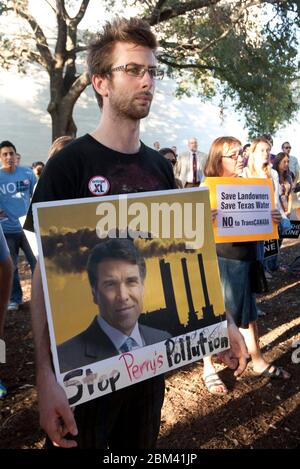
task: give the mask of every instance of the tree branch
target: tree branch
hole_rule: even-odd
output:
[[[78,12],[74,18],[72,18],[72,22],[73,24],[73,21],[76,26],[80,23],[83,18],[85,14],[90,1],[91,0],[82,0],[82,2]]]
[[[64,0],[56,0],[56,7],[57,29],[57,37],[55,49],[56,68],[63,68],[66,58],[67,33],[67,20],[68,16],[65,7]]]
[[[168,7],[164,9],[159,11],[159,16],[156,11],[155,7],[151,15],[143,18],[146,21],[152,26],[168,20],[172,18],[180,16],[185,14],[188,12],[215,5],[221,2],[223,0],[193,0],[188,3],[180,3],[173,7]]]
[[[195,51],[199,49],[199,45],[195,44],[187,43],[183,44],[179,44],[176,42],[168,42],[161,40],[160,42],[160,46],[164,49],[176,49],[177,52],[181,50],[184,51]]]
[[[42,59],[40,55],[40,54],[37,53],[33,51],[30,51],[28,54],[28,49],[24,50],[24,55],[25,53],[26,57],[29,61],[30,62],[35,62],[43,67],[44,64]]]
[[[223,39],[228,36],[230,32],[232,32],[235,26],[240,20],[242,16],[249,7],[247,0],[243,6],[243,3],[234,16],[232,24],[224,31],[217,37],[213,39],[208,43],[201,49],[199,51],[200,54],[202,54],[219,42]]]
[[[158,61],[173,68],[180,69],[198,69],[205,70],[216,71],[220,72],[225,70],[223,68],[211,65],[203,64],[199,64],[191,63],[193,64],[182,63],[172,62],[174,61],[165,58],[161,56],[158,56]]]
[[[75,80],[70,89],[68,93],[63,98],[64,102],[72,103],[76,104],[75,103],[81,94],[84,90],[91,82],[89,76],[88,72],[84,72]]]
[[[166,2],[166,0],[158,0],[155,6],[154,6],[150,17],[154,20],[152,20],[153,22],[156,17],[157,23],[161,22],[160,21],[161,10],[164,5]]]
[[[46,0],[45,1],[56,15],[56,11],[52,4],[51,5],[50,1]]]
[[[240,20],[245,12],[249,7],[249,6],[261,3],[261,0],[246,0],[238,9],[233,15],[232,22],[227,29],[222,32],[219,36],[213,39],[206,44],[201,48],[196,44],[173,44],[178,50],[182,49],[184,50],[197,51],[198,54],[204,54],[208,50],[214,46],[219,42],[229,35],[229,33],[233,31],[236,24],[238,24]],[[164,47],[168,47],[168,43],[164,43],[162,40],[161,45]],[[171,47],[173,46],[169,43]]]
[[[74,55],[72,54],[75,54],[86,51],[87,49],[87,45],[85,46],[78,46],[71,50],[72,51],[67,51],[67,56],[68,58],[72,56]]]
[[[53,58],[48,45],[46,37],[42,29],[39,25],[35,19],[29,12],[27,8],[21,9],[18,5],[18,1],[13,1],[14,8],[13,8],[17,15],[18,15],[24,19],[28,22],[34,34],[36,41],[37,48],[40,54],[42,59],[43,65],[50,74],[51,69],[53,65]]]
[[[65,22],[69,19],[69,16],[65,7],[65,0],[56,0],[56,11],[55,9],[56,16],[58,16],[62,17]]]
[[[184,4],[180,2],[176,5],[172,7],[167,7],[163,9],[163,5],[164,1],[158,1],[156,6],[155,6],[151,15],[143,17],[145,21],[149,22],[150,26],[153,26],[179,16],[181,16],[191,11],[195,10],[199,10],[206,7],[211,7],[218,4],[222,2],[222,0],[193,0]],[[247,1],[243,0],[244,5],[242,5],[241,9],[246,10],[248,7],[256,5],[262,5],[263,3],[267,3],[273,5],[287,2],[287,0],[251,0]],[[157,4],[159,6],[159,10],[157,13]]]

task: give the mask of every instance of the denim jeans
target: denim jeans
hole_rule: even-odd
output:
[[[10,301],[18,304],[22,304],[22,292],[19,275],[18,268],[18,257],[20,248],[22,249],[26,257],[31,269],[32,273],[33,273],[36,263],[36,259],[32,251],[25,235],[23,232],[24,231],[16,233],[5,233],[5,237],[8,245],[13,263],[14,269],[13,283]]]

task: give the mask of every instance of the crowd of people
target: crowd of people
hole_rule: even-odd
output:
[[[178,188],[196,187],[205,183],[205,177],[220,177],[271,178],[273,183],[275,198],[275,209],[272,214],[274,220],[278,225],[278,231],[290,217],[292,209],[292,192],[299,180],[299,163],[297,158],[290,155],[291,147],[290,142],[284,142],[281,147],[282,151],[275,155],[271,153],[273,142],[271,135],[264,134],[249,143],[242,145],[241,141],[233,137],[220,137],[213,142],[207,155],[198,151],[198,143],[196,138],[189,139],[187,151],[177,156],[172,148],[160,148],[160,144],[157,140],[153,145],[161,154],[171,162]],[[226,310],[231,312],[244,337],[252,362],[254,372],[259,375],[285,379],[289,379],[290,375],[284,370],[266,362],[260,350],[257,323],[257,316],[266,314],[257,307],[255,296],[251,291],[250,278],[250,267],[253,260],[259,259],[263,261],[263,243],[245,242],[216,244]],[[216,372],[212,357],[204,357],[203,380],[209,392],[216,395],[222,395],[228,392],[227,388]],[[270,271],[280,268],[276,255],[271,260],[265,261],[264,265],[268,279],[272,278]]]
[[[22,303],[22,292],[18,271],[19,249],[23,250],[33,273],[31,309],[36,355],[37,385],[41,426],[48,434],[46,446],[123,449],[154,448],[159,433],[160,415],[164,397],[164,376],[160,375],[77,406],[73,413],[63,390],[56,381],[53,369],[40,268],[24,235],[21,219],[27,215],[25,230],[34,231],[30,203],[71,199],[96,196],[91,190],[89,182],[100,173],[109,183],[107,194],[116,194],[197,187],[205,183],[205,177],[270,178],[273,182],[275,197],[275,208],[272,212],[272,218],[279,226],[291,216],[291,196],[299,178],[299,164],[297,158],[290,156],[291,146],[288,141],[282,144],[282,151],[277,155],[272,154],[272,137],[265,134],[244,145],[238,138],[222,136],[214,140],[207,154],[198,150],[197,138],[189,138],[187,151],[178,155],[176,146],[160,148],[160,143],[155,141],[152,149],[140,142],[140,120],[149,114],[155,86],[155,79],[160,76],[155,57],[157,41],[148,24],[137,18],[126,19],[118,18],[105,26],[102,34],[92,41],[88,50],[88,69],[101,113],[99,124],[94,131],[77,139],[65,136],[56,140],[50,149],[46,166],[42,161],[35,162],[30,169],[20,165],[15,145],[5,139],[0,145],[0,204],[1,212],[0,235],[0,338],[4,333],[5,310],[17,310]],[[231,347],[222,355],[224,363],[234,370],[236,377],[243,372],[250,357],[254,373],[260,376],[287,380],[292,377],[287,371],[266,361],[259,346],[257,322],[258,310],[250,282],[250,271],[253,260],[262,259],[262,242],[218,243],[217,252]],[[212,357],[205,357],[202,380],[210,393],[222,395],[229,391],[216,372]],[[114,329],[113,306],[100,320],[105,330]],[[129,325],[122,332],[130,338],[134,327]],[[122,281],[122,269],[114,270],[117,282]],[[6,394],[5,385],[1,382],[0,397]],[[119,310],[125,300],[117,300]],[[218,215],[213,209],[212,220]],[[121,343],[116,350],[123,351]],[[138,262],[131,259],[131,265]],[[97,320],[93,327],[98,328]]]

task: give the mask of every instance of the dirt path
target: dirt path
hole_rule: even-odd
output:
[[[270,293],[258,298],[261,307],[267,314],[258,320],[262,344],[268,360],[284,367],[294,375],[289,382],[270,381],[252,376],[250,364],[242,378],[237,382],[230,371],[220,366],[221,376],[231,391],[225,397],[210,396],[201,381],[202,367],[201,363],[186,367],[167,376],[166,397],[163,411],[161,431],[158,444],[158,448],[185,448],[189,449],[212,448],[300,448],[300,364],[292,363],[292,343],[300,339],[300,278],[283,272],[276,272],[270,282]],[[43,446],[44,437],[38,426],[36,395],[34,386],[33,347],[30,327],[29,306],[28,301],[19,312],[8,313],[6,329],[7,350],[7,365],[1,365],[1,377],[7,383],[9,393],[6,399],[0,400],[0,448],[39,448]],[[300,242],[294,244],[290,242],[282,249],[282,264],[289,264],[300,252]],[[29,272],[23,264],[22,281],[27,301],[30,295]]]

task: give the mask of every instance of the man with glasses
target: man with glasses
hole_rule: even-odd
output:
[[[293,186],[293,187],[297,184],[299,177],[300,171],[298,159],[294,156],[290,155],[291,150],[291,146],[289,142],[284,142],[282,145],[282,150],[289,158],[289,171],[292,178]]]
[[[146,191],[166,190],[175,188],[174,176],[170,163],[159,153],[143,144],[139,139],[140,119],[148,116],[155,87],[155,78],[161,78],[162,74],[157,68],[155,55],[157,41],[148,24],[138,18],[117,18],[104,26],[103,33],[90,44],[88,51],[88,67],[97,100],[102,111],[99,124],[95,130],[69,144],[49,160],[40,178],[32,202],[69,199]],[[58,446],[68,448],[74,447],[119,450],[149,448],[154,448],[159,431],[161,410],[164,396],[164,376],[160,375],[114,392],[80,405],[72,412],[63,389],[57,384],[52,366],[49,337],[39,264],[35,271],[32,293],[32,320],[36,350],[37,384],[39,399],[40,422],[52,442]],[[231,337],[231,343],[236,343],[235,354],[229,350],[224,358],[230,366],[238,366],[242,370],[246,367],[246,361],[239,337]],[[24,228],[33,230],[31,213]],[[124,415],[131,415],[125,420]]]
[[[32,202],[101,196],[106,195],[171,189],[175,188],[174,175],[170,164],[163,156],[140,141],[140,120],[149,114],[157,77],[162,79],[163,73],[157,68],[155,55],[157,41],[148,24],[137,18],[126,19],[118,18],[111,23],[106,24],[102,33],[90,44],[88,52],[88,69],[101,113],[100,123],[94,131],[70,143],[49,160],[40,178]],[[73,414],[63,390],[56,382],[52,367],[49,338],[39,265],[34,276],[32,295],[32,317],[36,351],[37,381],[41,425],[49,436],[48,447],[53,442],[56,446],[64,447],[125,449],[154,448],[159,431],[161,409],[164,397],[164,376],[160,375],[98,398],[78,406]],[[26,220],[26,228],[32,230],[32,213]],[[125,420],[125,415],[131,418]]]

